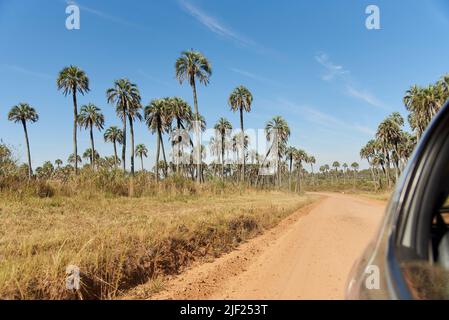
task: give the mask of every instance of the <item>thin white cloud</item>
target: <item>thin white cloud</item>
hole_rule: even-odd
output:
[[[326,72],[322,77],[323,81],[339,80],[343,83],[344,87],[344,93],[347,95],[362,101],[372,106],[388,110],[389,108],[378,98],[374,95],[368,91],[363,89],[357,89],[350,77],[350,71],[345,68],[341,65],[336,64],[330,60],[329,56],[325,53],[321,53],[315,56],[315,60],[321,65],[325,68]]]
[[[3,67],[12,71],[26,75],[36,77],[46,79],[48,79],[55,78],[50,75],[45,73],[27,69],[20,66],[7,64],[4,64]]]
[[[196,20],[203,25],[210,31],[216,34],[221,37],[231,41],[240,46],[249,48],[257,53],[262,54],[267,54],[277,58],[284,58],[283,54],[272,49],[266,47],[247,37],[236,31],[208,13],[198,7],[194,5],[188,0],[177,0],[181,8]]]
[[[335,64],[331,61],[330,62],[329,56],[325,53],[321,53],[315,56],[315,60],[324,67],[326,72],[325,73],[322,77],[323,80],[328,81],[332,80],[335,78],[349,73],[349,71],[345,70],[343,66]]]
[[[355,88],[351,85],[347,85],[346,88],[346,92],[348,95],[361,100],[375,107],[381,108],[383,109],[387,109],[384,104],[383,102],[382,102],[372,94],[369,92],[365,90],[359,90]]]
[[[218,20],[186,0],[179,0],[179,3],[183,9],[211,31],[220,36],[227,38],[245,46],[253,46],[257,44],[255,42],[239,34],[219,21]]]
[[[301,115],[305,119],[310,122],[318,125],[325,128],[340,132],[342,130],[348,129],[354,131],[371,136],[375,133],[367,127],[363,126],[359,124],[354,124],[348,123],[329,114],[323,112],[311,107],[307,106],[299,105],[285,99],[279,99],[280,104],[284,106],[289,108],[289,111]]]
[[[278,83],[277,82],[270,79],[253,73],[248,71],[236,68],[230,68],[231,71],[235,73],[239,74],[256,81],[272,85],[278,86],[282,85]]]

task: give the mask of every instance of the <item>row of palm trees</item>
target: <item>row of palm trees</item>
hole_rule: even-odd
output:
[[[361,149],[360,154],[361,158],[368,160],[373,181],[376,181],[376,188],[382,188],[382,177],[386,182],[387,186],[391,187],[393,183],[397,181],[400,174],[404,168],[416,145],[434,116],[436,115],[443,105],[449,98],[449,75],[445,75],[435,83],[424,87],[414,85],[407,90],[403,99],[406,109],[409,113],[408,118],[409,125],[413,131],[413,135],[403,130],[404,120],[402,116],[396,112],[391,114],[379,124],[375,138],[371,140]]]
[[[196,155],[196,171],[194,175],[197,181],[204,179],[201,171],[204,147],[194,142],[190,136],[184,137],[179,133],[183,130],[192,131],[198,143],[200,133],[206,129],[205,119],[199,112],[197,90],[197,83],[208,85],[212,74],[211,65],[201,53],[192,50],[182,52],[175,64],[175,75],[181,85],[187,80],[192,89],[194,105],[194,112],[187,102],[178,97],[170,97],[152,100],[147,106],[143,107],[140,92],[136,84],[125,78],[116,80],[111,88],[106,91],[107,102],[115,107],[116,114],[122,123],[122,129],[115,126],[108,127],[103,136],[105,141],[114,144],[114,166],[122,165],[123,171],[126,171],[127,132],[131,144],[130,171],[133,176],[135,171],[135,155],[139,156],[143,165],[143,158],[149,154],[144,144],[134,145],[134,126],[137,121],[144,121],[149,129],[157,138],[155,174],[158,181],[160,177],[160,155],[162,151],[163,163],[162,167],[165,178],[168,173],[167,157],[165,152],[163,134],[169,134],[174,154],[178,156],[184,153],[183,147],[187,146],[192,149],[191,159]],[[73,151],[68,160],[73,166],[76,175],[81,159],[78,150],[78,128],[86,129],[89,133],[91,147],[82,155],[89,160],[93,170],[100,158],[95,147],[94,130],[104,130],[105,118],[100,108],[91,103],[82,106],[78,113],[78,96],[87,94],[90,90],[90,82],[86,73],[78,67],[73,65],[60,70],[56,83],[59,91],[72,98],[73,108]],[[240,180],[244,183],[247,172],[246,165],[249,155],[247,148],[249,140],[244,130],[244,113],[251,111],[253,96],[245,86],[239,86],[230,95],[228,101],[231,111],[239,112],[241,134],[234,136],[234,149],[238,149]],[[283,117],[274,117],[266,126],[267,139],[273,144],[261,163],[262,167],[270,154],[276,153],[278,169],[277,179],[280,180],[280,163],[286,149],[286,144],[291,131]],[[23,103],[11,108],[9,119],[23,124],[27,147],[29,177],[33,176],[27,126],[27,122],[35,122],[39,119],[36,110],[28,104]],[[214,128],[221,145],[221,175],[224,179],[225,159],[224,160],[226,132],[232,128],[230,122],[224,118],[220,118]],[[121,160],[118,156],[117,144],[122,145]],[[179,173],[182,168],[178,160],[174,171]]]
[[[375,138],[371,140],[361,149],[360,154],[361,158],[368,160],[373,181],[376,181],[376,188],[382,188],[382,177],[384,177],[389,188],[397,181],[408,160],[416,145],[416,136],[413,135],[403,130],[404,120],[400,113],[395,112],[390,115],[379,124]],[[393,167],[394,177],[392,171],[392,165]]]
[[[403,100],[406,108],[409,112],[408,121],[418,140],[419,140],[427,126],[442,106],[449,98],[449,75],[445,75],[434,84],[423,87],[415,85],[410,88],[406,93]]]

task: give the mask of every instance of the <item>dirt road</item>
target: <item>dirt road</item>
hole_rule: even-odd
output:
[[[212,262],[196,266],[169,282],[164,292],[150,298],[155,299],[339,299],[344,298],[344,287],[348,273],[354,261],[360,254],[375,234],[384,212],[385,203],[373,200],[368,200],[357,197],[338,194],[320,194],[323,198],[311,206],[303,209],[288,218],[275,228],[239,247],[239,249]]]

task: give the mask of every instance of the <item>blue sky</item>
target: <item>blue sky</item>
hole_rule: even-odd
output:
[[[12,146],[21,160],[25,160],[24,140],[21,126],[7,121],[7,111],[18,102],[29,102],[40,114],[39,122],[29,126],[33,165],[40,165],[44,160],[66,159],[72,151],[72,101],[57,91],[55,82],[58,71],[73,63],[85,70],[91,81],[91,92],[78,100],[80,105],[91,102],[102,108],[106,118],[106,126],[120,125],[112,106],[107,104],[104,93],[117,78],[126,77],[138,84],[145,106],[151,99],[167,96],[180,96],[192,103],[191,89],[186,85],[180,86],[174,76],[174,63],[181,51],[192,48],[200,51],[211,61],[213,73],[209,87],[200,86],[198,90],[200,110],[211,128],[219,117],[225,116],[238,128],[238,115],[228,111],[227,98],[232,89],[241,84],[247,86],[254,95],[253,111],[245,116],[246,128],[263,128],[266,122],[276,114],[286,118],[292,130],[290,143],[316,156],[318,165],[335,161],[348,162],[359,161],[359,150],[373,135],[378,123],[391,112],[398,111],[407,116],[401,99],[409,86],[415,83],[425,85],[435,81],[449,70],[448,50],[449,5],[442,0],[372,1],[340,0],[265,1],[257,0],[179,0],[157,1],[80,0],[76,2],[81,10],[81,29],[69,31],[65,27],[67,2],[61,0],[0,0],[0,139]],[[142,123],[136,127],[136,143],[147,144],[151,157],[146,162],[147,169],[154,164],[155,139]],[[365,9],[370,3],[380,7],[381,30],[366,30],[365,25]],[[101,133],[95,131],[97,148],[102,155],[112,155],[112,146],[103,142]],[[88,132],[80,130],[79,151],[89,147]]]

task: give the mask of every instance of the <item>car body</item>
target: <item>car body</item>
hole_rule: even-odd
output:
[[[385,215],[377,235],[354,265],[347,280],[346,299],[449,299],[449,208],[448,204],[449,186],[449,103],[446,103],[428,126],[399,180],[388,204]]]

